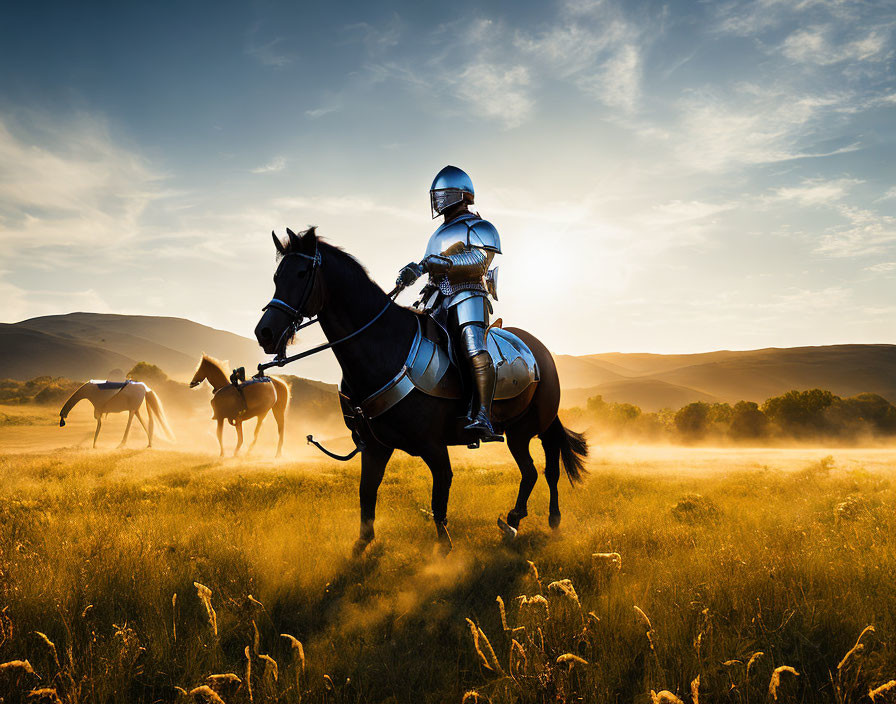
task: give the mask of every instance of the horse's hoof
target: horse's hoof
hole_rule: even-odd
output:
[[[447,529],[446,523],[437,523],[438,547],[438,551],[443,557],[448,555],[453,548],[453,544]]]
[[[518,530],[499,517],[497,518],[497,524],[506,541],[514,541],[518,534]]]
[[[549,516],[549,524],[550,528],[555,530],[559,528],[561,521],[561,513],[550,513]]]
[[[520,523],[523,518],[527,516],[527,513],[524,512],[520,513],[514,509],[508,512],[506,521],[508,525],[518,531]]]
[[[362,556],[372,541],[372,539],[368,540],[359,538],[354,544],[352,550],[352,557],[356,559]]]

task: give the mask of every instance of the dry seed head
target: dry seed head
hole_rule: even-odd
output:
[[[209,675],[206,679],[206,681],[218,684],[241,684],[242,680],[234,673],[225,673],[223,674],[215,674]]]
[[[556,664],[561,665],[567,665],[571,668],[575,665],[586,665],[589,663],[582,658],[572,653],[566,653],[559,656],[556,661]]]
[[[501,596],[497,596],[496,601],[498,605],[499,613],[503,630],[506,632],[510,630],[507,623],[505,607],[504,602]]]
[[[291,645],[295,661],[302,675],[305,673],[305,655],[303,646],[301,642],[291,635],[283,633],[281,637],[288,639]]]
[[[637,606],[633,606],[634,610],[649,631],[653,630],[650,620],[644,611]]]
[[[536,619],[546,619],[549,615],[549,605],[547,600],[541,595],[535,595],[520,602],[520,611],[521,615],[525,613]]]
[[[777,691],[781,683],[781,675],[784,673],[788,673],[799,677],[799,673],[792,667],[787,665],[775,668],[772,675],[769,687],[769,695],[774,699],[772,700],[777,701]]]
[[[215,637],[218,637],[217,620],[216,613],[211,602],[212,591],[208,587],[197,582],[194,582],[194,586],[196,587],[198,596],[205,607],[208,616],[209,622]]]
[[[896,693],[896,680],[890,680],[890,681],[874,689],[869,690],[869,697],[873,703],[879,697],[881,697],[892,692]]]
[[[614,552],[607,553],[593,553],[592,558],[597,565],[612,568],[610,569],[621,570],[622,561],[620,553]]]
[[[846,654],[837,666],[838,674],[845,667],[849,660],[861,654],[864,650],[865,646],[862,642],[863,637],[868,633],[876,633],[874,626],[870,625],[863,629],[858,638],[854,646]]]
[[[580,602],[577,594],[569,578],[553,582],[548,585],[548,590],[549,594],[559,597],[564,597],[575,603],[577,607],[581,608]]]
[[[31,690],[27,695],[27,699],[29,703],[38,704],[63,704],[55,688],[42,688]]]
[[[325,683],[325,687],[331,691],[335,691],[335,686],[332,679],[328,673],[323,676]]]
[[[48,636],[41,632],[35,630],[35,636],[36,634],[52,652],[55,663],[57,670],[61,667],[60,666],[57,650],[55,644],[50,640]]]
[[[663,690],[658,693],[652,690],[651,691],[651,696],[653,704],[685,704],[682,700],[674,694],[667,690]]]
[[[752,667],[759,658],[764,656],[766,654],[762,651],[755,651],[752,655],[747,663],[746,670],[746,674],[748,678]]]
[[[275,660],[267,654],[261,654],[257,656],[265,663],[265,676],[271,674],[275,683],[278,679],[279,673],[279,667]]]
[[[697,675],[694,680],[692,680],[690,687],[692,700],[692,704],[699,704],[699,695],[700,675]]]
[[[252,595],[248,593],[247,598],[247,602],[258,607],[264,611],[265,611],[264,605]]]
[[[514,663],[515,659],[522,663],[522,673],[528,668],[528,658],[522,645],[516,640],[512,638],[511,645],[509,663],[512,677],[515,669],[519,672],[519,668],[514,668]]]
[[[474,690],[471,690],[466,692],[463,696],[461,704],[477,704],[482,701],[481,697],[478,692]]]
[[[499,663],[492,647],[485,633],[471,620],[468,617],[466,620],[470,629],[474,647],[482,662],[485,667],[495,672],[503,674],[503,670]]]
[[[541,587],[541,583],[538,570],[534,562],[527,560],[530,570],[535,581],[538,585],[540,590]]]
[[[206,685],[202,685],[195,688],[189,692],[189,696],[192,696],[196,702],[209,702],[212,704],[225,704],[216,692]]]
[[[244,653],[247,660],[245,679],[250,703],[253,702],[254,696],[251,679],[252,675],[252,668],[250,646],[245,646]]]
[[[13,673],[22,674],[35,674],[33,668],[28,660],[15,660],[0,664],[0,673],[9,674]]]

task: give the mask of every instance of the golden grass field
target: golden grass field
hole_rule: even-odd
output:
[[[286,459],[274,462],[270,434],[254,457],[218,459],[209,421],[175,425],[184,451],[163,443],[147,451],[138,425],[126,450],[115,451],[123,424],[109,423],[95,452],[83,446],[93,427],[83,407],[65,430],[54,427],[54,410],[0,408],[23,421],[0,428],[0,662],[29,661],[0,667],[2,701],[124,702],[472,702],[699,702],[868,702],[869,692],[896,678],[894,450],[593,447],[586,484],[561,488],[562,529],[554,534],[547,526],[547,489],[540,480],[516,543],[502,543],[494,520],[513,505],[519,474],[504,448],[457,452],[449,516],[455,551],[445,560],[434,555],[434,528],[422,510],[429,505],[430,474],[419,461],[397,454],[380,491],[376,541],[360,560],[349,558],[358,527],[357,488],[359,460],[343,464],[317,459],[299,443],[305,432],[289,427]],[[883,689],[873,701],[891,701],[895,691]]]

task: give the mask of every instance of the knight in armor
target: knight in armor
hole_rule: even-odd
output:
[[[496,385],[496,371],[486,345],[486,336],[491,310],[486,276],[494,256],[501,253],[499,234],[494,226],[468,208],[475,201],[472,180],[463,170],[449,165],[440,170],[431,184],[430,196],[433,219],[441,216],[445,219],[430,238],[424,258],[421,262],[408,264],[399,273],[397,284],[410,287],[423,273],[429,274],[429,282],[424,291],[425,309],[446,320],[449,333],[466,363],[473,382],[475,396],[469,424],[465,428],[472,438],[486,442],[501,440],[492,427],[490,413]]]

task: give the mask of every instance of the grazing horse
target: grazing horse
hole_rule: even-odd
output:
[[[213,413],[213,419],[217,421],[217,437],[220,448],[220,456],[224,456],[223,439],[223,427],[225,420],[235,426],[238,441],[234,453],[235,457],[243,444],[243,421],[253,417],[258,417],[253,440],[249,448],[250,453],[257,442],[261,426],[268,412],[272,411],[278,427],[279,437],[276,456],[280,457],[284,438],[285,422],[285,414],[289,399],[289,388],[283,380],[275,377],[266,377],[251,380],[240,385],[239,389],[229,382],[229,375],[225,372],[226,364],[204,354],[190,384],[193,389],[207,379],[214,392],[211,402]]]
[[[313,227],[300,236],[288,230],[289,241],[286,246],[274,235],[280,259],[274,278],[275,298],[268,304],[254,334],[265,352],[283,357],[287,343],[304,319],[316,316],[342,370],[341,397],[347,424],[362,452],[360,488],[361,528],[355,551],[359,555],[373,539],[376,497],[387,464],[395,448],[420,457],[428,465],[433,477],[431,508],[442,553],[450,550],[451,543],[447,528],[447,508],[452,477],[448,445],[469,444],[459,420],[466,416],[467,400],[455,394],[453,398],[428,394],[405,385],[400,399],[384,411],[368,412],[377,393],[403,384],[408,377],[410,361],[422,327],[430,327],[429,320],[412,310],[395,304],[369,276],[361,264],[347,253],[318,239]],[[492,411],[496,431],[506,433],[508,447],[522,474],[517,500],[501,529],[515,537],[521,519],[527,515],[527,501],[539,476],[529,451],[531,438],[540,437],[546,457],[545,476],[550,490],[549,523],[555,529],[560,523],[558,488],[561,461],[571,482],[582,479],[587,446],[583,436],[565,428],[558,417],[560,385],[552,355],[538,339],[520,329],[509,330],[529,348],[538,367],[538,378],[519,395],[495,402]]]
[[[94,449],[102,424],[102,418],[109,413],[115,413],[127,411],[129,415],[123,437],[118,447],[123,447],[126,443],[133,418],[136,416],[148,437],[148,447],[152,447],[152,441],[154,429],[154,419],[158,419],[161,427],[170,440],[174,440],[174,435],[167,422],[160,399],[146,384],[130,380],[122,382],[91,380],[78,388],[65,403],[60,412],[60,427],[64,427],[66,423],[65,419],[75,405],[84,398],[93,404],[96,427],[93,442]],[[145,402],[147,407],[148,427],[141,417],[139,408]]]

